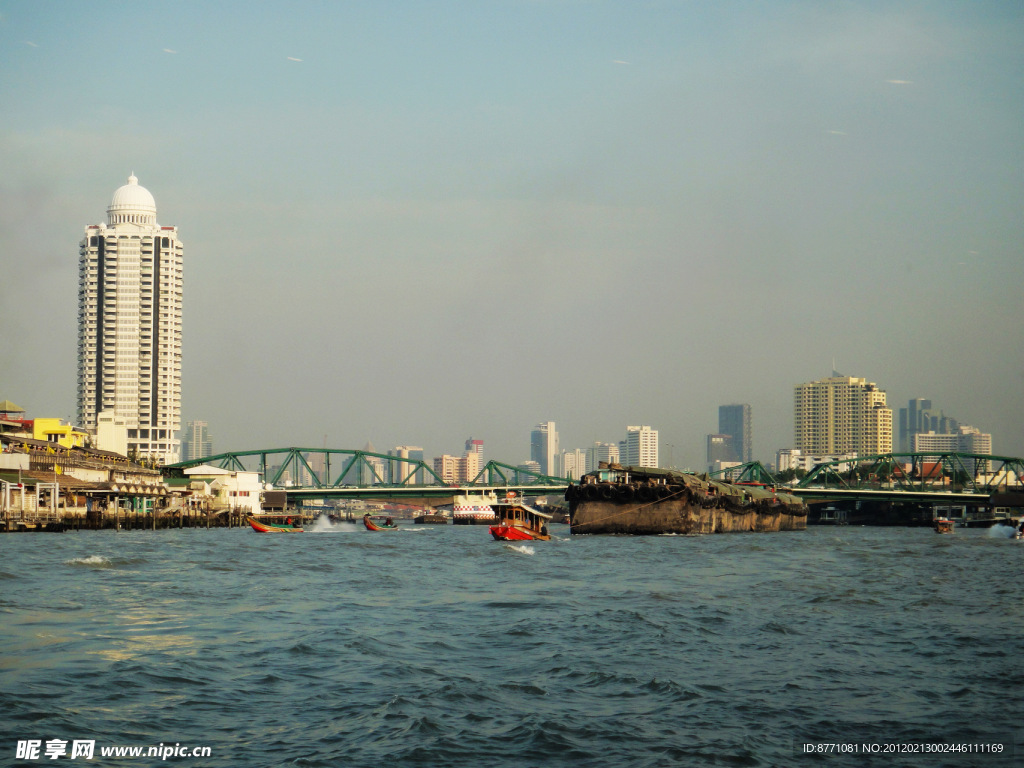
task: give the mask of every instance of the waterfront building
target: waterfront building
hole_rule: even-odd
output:
[[[470,482],[475,479],[480,469],[476,455],[472,453],[465,453],[460,457],[444,454],[434,459],[433,464],[435,473],[446,483],[456,483],[460,484]]]
[[[587,451],[586,465],[585,472],[592,472],[599,468],[600,462],[604,462],[608,464],[620,462],[620,456],[619,445],[616,443],[609,443],[595,442]]]
[[[212,442],[208,430],[208,423],[204,421],[189,421],[186,425],[186,429],[182,437],[182,461],[189,461],[202,459],[213,455]]]
[[[154,196],[133,175],[115,191],[107,213],[107,223],[87,226],[79,248],[78,419],[82,427],[95,431],[100,413],[109,410],[126,423],[128,452],[162,463],[178,462],[181,448],[175,432],[180,428],[181,388],[183,247],[175,227],[157,224]]]
[[[728,436],[728,443],[731,455],[723,460],[744,463],[752,462],[752,423],[751,406],[746,404],[719,405],[719,434]]]
[[[822,380],[796,385],[794,389],[794,447],[805,453],[823,455],[855,452],[862,456],[892,452],[892,411],[886,405],[886,393],[864,378],[833,376]]]
[[[66,423],[61,418],[39,417],[32,420],[32,439],[58,444],[65,448],[84,447],[90,436],[88,432]]]
[[[183,470],[191,482],[202,481],[207,483],[214,498],[211,509],[215,511],[241,512],[245,514],[258,514],[261,509],[261,495],[263,486],[258,472],[234,471],[208,465],[202,465]]]
[[[559,469],[556,464],[559,453],[559,440],[554,421],[538,423],[531,433],[531,460],[539,465],[541,473],[550,476],[557,476]]]
[[[484,441],[476,439],[470,438],[466,440],[465,449],[466,453],[472,453],[476,455],[478,461],[478,465],[481,467],[485,464],[483,456],[484,452]]]
[[[653,468],[657,468],[659,464],[658,431],[652,429],[648,426],[627,426],[627,433],[625,443],[625,465]]]

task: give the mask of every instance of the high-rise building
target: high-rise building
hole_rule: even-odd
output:
[[[587,473],[597,470],[601,462],[609,463],[620,463],[620,457],[619,445],[616,443],[606,443],[596,442],[587,450],[586,469]]]
[[[470,438],[466,440],[465,447],[466,454],[470,453],[475,454],[477,462],[478,468],[482,469],[485,465],[484,456],[484,440]]]
[[[734,456],[733,446],[730,441],[731,436],[726,434],[709,434],[707,437],[707,443],[706,460],[709,471],[714,471],[721,468],[724,463],[732,464],[738,463]]]
[[[806,454],[843,454],[855,452],[862,457],[892,452],[892,411],[886,405],[886,393],[862,378],[834,376],[822,380],[796,385],[794,391],[794,447]]]
[[[722,457],[721,460],[745,463],[753,461],[752,452],[752,431],[751,408],[750,404],[734,404],[719,406],[719,434],[728,436],[728,449],[731,455]]]
[[[915,436],[920,433],[933,433],[949,435],[957,434],[961,424],[958,420],[947,416],[941,410],[937,411],[933,408],[931,399],[915,398],[908,401],[908,408],[899,408],[899,444],[900,450],[913,452],[913,447]]]
[[[100,413],[111,411],[127,425],[127,451],[163,463],[177,462],[180,456],[180,444],[175,433],[180,429],[181,391],[183,247],[175,227],[158,225],[154,197],[131,175],[127,183],[116,190],[107,211],[107,223],[87,226],[79,250],[78,419],[82,426],[95,431]]]
[[[559,476],[557,461],[559,454],[559,440],[554,421],[540,422],[531,433],[531,460],[539,465],[541,474],[552,476]]]
[[[564,451],[561,456],[562,477],[572,480],[577,480],[587,471],[586,467],[587,461],[587,452],[582,449],[574,449],[570,451]]]
[[[204,421],[189,421],[186,425],[186,429],[182,437],[182,461],[189,461],[202,459],[213,455],[212,442],[208,430],[208,424]]]
[[[397,484],[425,484],[424,471],[417,469],[418,465],[412,462],[422,462],[424,458],[423,447],[413,446],[398,446],[389,451],[389,455],[402,459],[407,459],[411,461],[391,461],[391,482]]]
[[[928,453],[933,452],[937,455],[949,453],[992,455],[992,436],[968,425],[960,425],[955,432],[936,433],[932,431],[915,433],[912,437],[911,453]],[[968,468],[975,474],[987,471],[991,463],[986,459],[967,459]]]
[[[646,426],[627,426],[627,434],[625,442],[625,465],[653,468],[657,468],[659,463],[658,440],[658,431]]]

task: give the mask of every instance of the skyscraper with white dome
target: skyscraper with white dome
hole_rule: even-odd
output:
[[[107,212],[107,224],[88,225],[80,245],[79,276],[78,417],[81,426],[95,430],[99,413],[111,412],[128,426],[128,451],[164,464],[179,461],[181,445],[175,435],[181,424],[182,296],[183,249],[175,226],[160,226],[157,221],[154,196],[132,174],[115,192]]]

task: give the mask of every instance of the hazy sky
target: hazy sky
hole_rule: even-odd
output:
[[[77,245],[86,225],[103,221],[113,193],[133,171],[156,198],[160,225],[176,225],[185,247],[183,419],[207,420],[218,451],[305,445],[350,448],[422,445],[428,456],[461,452],[466,438],[484,439],[486,457],[514,464],[529,457],[529,430],[539,421],[555,420],[564,449],[623,439],[628,423],[659,429],[663,462],[699,468],[721,403],[752,404],[755,457],[766,461],[792,442],[793,385],[839,372],[877,382],[895,413],[912,397],[928,397],[949,415],[993,434],[994,452],[1024,457],[1024,296],[1024,5],[1013,2],[720,2],[527,0],[478,2],[0,2],[0,394],[39,416],[76,417]]]

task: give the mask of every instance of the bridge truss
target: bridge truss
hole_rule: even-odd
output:
[[[443,478],[423,460],[404,458],[361,450],[288,447],[284,448],[223,453],[201,459],[167,465],[167,469],[184,469],[205,465],[233,471],[254,471],[259,473],[264,482],[280,487],[290,482],[293,487],[335,489],[350,487],[384,486],[396,488],[451,486],[451,482]],[[489,461],[469,483],[460,483],[459,487],[550,486],[567,486],[569,481],[495,461]]]
[[[1024,483],[1024,458],[982,454],[929,452],[925,453],[888,453],[833,461],[817,465],[794,486],[792,490],[811,489],[863,490],[878,489],[919,493],[928,492],[947,492],[992,493],[1020,489]],[[727,477],[735,482],[761,482],[777,486],[777,480],[757,461],[717,471],[713,475]]]

